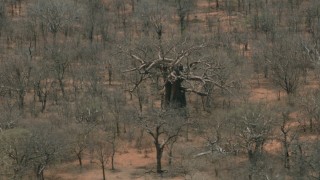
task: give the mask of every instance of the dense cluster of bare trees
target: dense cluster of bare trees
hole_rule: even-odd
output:
[[[155,154],[154,167],[149,171],[166,177],[179,176],[197,179],[207,179],[214,176],[218,179],[282,179],[290,178],[319,179],[319,125],[320,115],[319,70],[320,60],[319,33],[320,1],[310,0],[136,0],[0,0],[0,179],[45,179],[46,171],[54,165],[76,160],[82,173],[86,157],[101,169],[103,179],[107,178],[108,169],[114,170],[118,168],[116,163],[118,152],[126,147],[151,148]],[[250,99],[250,88],[265,86],[279,93],[278,101],[259,101]]]

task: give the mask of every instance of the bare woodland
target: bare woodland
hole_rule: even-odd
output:
[[[320,81],[320,1],[316,0],[0,0],[0,179],[150,179],[239,179],[260,180],[281,179],[320,179],[320,174],[320,93],[319,89]],[[129,160],[130,155],[147,162],[136,166],[134,161]],[[90,172],[98,172],[90,176]]]

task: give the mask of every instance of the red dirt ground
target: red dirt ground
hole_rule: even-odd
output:
[[[154,151],[148,154],[148,158],[146,158],[144,153],[139,153],[135,148],[128,148],[127,153],[117,153],[115,157],[115,171],[111,171],[109,167],[106,171],[106,178],[111,180],[132,179],[136,180],[151,179],[161,179],[153,174],[145,174],[146,171],[155,169],[155,153]],[[97,180],[102,179],[102,173],[98,163],[96,161],[92,163],[90,162],[89,157],[86,157],[83,163],[83,168],[81,171],[77,161],[72,162],[53,167],[49,167],[45,175],[46,179],[53,180]],[[249,100],[257,102],[262,101],[269,102],[278,100],[279,92],[273,88],[270,88],[270,83],[263,80],[262,81],[259,87],[252,87],[250,93]],[[228,24],[228,18],[234,19],[235,17],[228,17],[226,13],[222,12],[214,12],[206,13],[200,12],[190,19],[198,18],[202,23],[206,21],[206,16],[213,18],[219,17],[223,23],[221,25],[223,29],[227,31],[230,30]],[[273,141],[268,141],[265,145],[265,150],[274,154],[281,152],[282,146],[280,142],[275,140]],[[202,1],[198,3],[198,7],[205,9],[208,5],[206,1]],[[314,139],[318,137],[310,135],[302,138],[310,139]],[[285,93],[281,92],[280,98],[285,97]],[[211,7],[215,7],[215,3],[211,3]],[[297,124],[293,123],[289,126],[297,126]],[[183,179],[185,178],[180,177],[179,177],[173,179]],[[22,11],[22,15],[24,15],[25,11]],[[111,166],[109,162],[108,166]]]
[[[131,148],[125,153],[117,153],[115,157],[115,171],[110,171],[110,162],[108,165],[106,172],[106,178],[111,180],[130,179],[139,180],[150,179],[154,179],[158,177],[153,174],[147,174],[146,171],[154,170],[155,164],[155,152],[148,153],[146,158],[144,153],[140,153],[135,149]],[[47,179],[54,180],[62,179],[65,180],[97,180],[102,179],[102,172],[97,161],[90,162],[88,157],[86,157],[83,163],[83,168],[81,171],[79,167],[78,160],[73,162],[64,164],[62,166],[54,167],[50,168],[46,174]],[[177,179],[182,179],[180,178],[174,178]]]

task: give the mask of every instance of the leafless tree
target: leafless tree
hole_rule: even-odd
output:
[[[100,97],[89,98],[86,96],[85,96],[81,98],[76,102],[75,109],[75,118],[77,123],[82,123],[89,124],[93,126],[97,126],[99,124],[102,111],[102,103],[100,99]]]
[[[312,152],[309,158],[308,162],[310,165],[310,166],[312,173],[310,173],[309,177],[316,179],[319,179],[320,175],[320,167],[319,150],[320,152],[319,142],[314,142],[316,143],[312,143],[311,147],[313,148],[311,150]]]
[[[203,126],[201,129],[204,132],[201,132],[201,137],[202,135],[205,140],[205,149],[208,149],[208,151],[200,153],[201,157],[203,155],[209,154],[211,159],[211,163],[214,163],[214,158],[215,160],[217,156],[226,154],[227,153],[223,146],[226,142],[224,142],[226,138],[223,134],[223,130],[226,130],[226,123],[227,123],[223,116],[219,112],[215,112],[215,117],[213,117],[209,119],[204,119]],[[216,173],[218,173],[217,171],[216,169]]]
[[[132,59],[131,67],[123,72],[130,74],[137,73],[138,77],[129,90],[129,92],[133,92],[137,90],[138,86],[149,79],[153,81],[160,81],[160,85],[164,88],[160,91],[163,95],[162,100],[162,107],[186,107],[186,92],[192,92],[202,96],[207,96],[208,93],[204,87],[205,85],[210,84],[217,87],[227,89],[227,88],[218,81],[219,76],[218,71],[224,68],[210,56],[203,54],[205,49],[209,46],[206,42],[190,43],[190,39],[186,38],[181,40],[175,40],[178,42],[165,42],[160,39],[158,42],[143,42],[143,44],[138,44],[131,48],[119,47],[123,55]],[[156,78],[158,74],[160,78]]]
[[[70,67],[71,63],[73,59],[73,53],[68,52],[64,49],[59,47],[52,46],[52,47],[46,49],[45,54],[46,55],[42,58],[46,61],[46,65],[49,69],[50,73],[58,84],[63,97],[65,97],[66,94],[65,89],[65,82],[66,75]]]
[[[2,112],[2,116],[0,118],[0,132],[7,129],[11,129],[17,127],[17,126],[22,115],[19,112],[19,110],[16,105],[12,100],[12,99],[8,97],[9,98],[5,98],[2,100],[2,104],[0,107],[0,111]]]
[[[275,37],[276,30],[275,19],[276,19],[274,15],[267,9],[266,9],[259,15],[253,16],[252,23],[253,23],[252,25],[255,31],[262,32],[265,34],[267,40],[269,40],[273,41]]]
[[[306,179],[309,175],[308,171],[310,171],[310,167],[309,160],[308,155],[309,157],[309,151],[313,151],[313,147],[311,141],[308,140],[304,141],[297,139],[293,144],[291,154],[291,170],[290,174],[294,177],[297,177],[297,179]]]
[[[44,180],[44,173],[47,168],[48,165],[52,164],[57,160],[64,157],[64,153],[67,153],[66,149],[67,143],[66,139],[64,138],[65,134],[61,131],[59,131],[45,124],[39,124],[33,128],[35,129],[31,129],[32,135],[30,138],[30,144],[29,151],[30,149],[33,154],[32,155],[32,165],[34,168],[35,173],[38,180]]]
[[[176,11],[179,18],[180,32],[182,35],[187,26],[188,21],[188,17],[192,10],[195,8],[197,0],[175,0],[176,6]]]
[[[272,129],[274,126],[274,118],[272,114],[268,111],[266,106],[260,105],[254,104],[256,105],[252,105],[244,106],[236,115],[237,119],[234,120],[238,122],[235,126],[238,130],[237,135],[239,139],[239,145],[246,151],[250,166],[249,167],[249,179],[254,179],[255,175],[261,171],[260,166],[262,165],[264,153],[263,149],[264,147],[264,143],[270,138]]]
[[[75,124],[72,126],[68,127],[68,132],[70,135],[70,140],[71,143],[70,147],[72,152],[74,152],[77,158],[79,163],[80,169],[82,169],[83,165],[83,155],[85,154],[85,150],[87,150],[91,136],[93,130],[95,130],[94,128],[95,126],[89,124],[89,125],[85,123],[77,123],[79,124]]]
[[[108,24],[107,21],[104,21],[106,16],[106,10],[105,3],[104,3],[100,0],[90,0],[88,1],[84,1],[84,9],[83,9],[85,16],[83,16],[83,20],[85,24],[84,28],[85,28],[86,35],[91,43],[93,42],[96,31],[97,33],[97,28],[98,24],[100,26],[103,24]]]
[[[2,69],[0,73],[0,86],[1,90],[10,96],[12,96],[17,99],[17,103],[18,103],[20,109],[23,109],[25,104],[25,99],[26,93],[29,87],[30,77],[32,69],[31,58],[30,60],[29,56],[24,54],[20,52],[20,56],[15,56],[12,60],[4,63],[2,67]]]
[[[30,170],[34,170],[37,179],[42,180],[44,179],[44,172],[48,165],[52,163],[58,159],[58,157],[61,157],[63,151],[64,143],[61,132],[55,131],[53,129],[49,130],[47,125],[42,124],[38,124],[36,127],[28,129],[16,128],[1,134],[1,149],[5,154],[11,161],[13,174],[13,179],[20,179],[24,177]]]
[[[24,129],[15,129],[8,131],[4,134],[1,134],[1,150],[4,154],[5,156],[4,158],[9,160],[8,164],[11,164],[10,169],[12,172],[12,179],[21,179],[25,173],[28,169],[28,166],[31,160],[31,156],[27,147],[28,142],[28,138],[30,138],[30,132]]]
[[[317,41],[320,34],[319,33],[319,22],[315,20],[318,19],[320,16],[320,15],[316,10],[319,5],[319,2],[314,0],[313,0],[311,4],[310,5],[306,7],[305,14],[305,27],[307,32],[311,34],[311,38],[316,41]]]
[[[76,13],[76,9],[74,9],[73,1],[53,0],[45,1],[47,0],[38,0],[37,3],[33,4],[34,6],[30,8],[30,14],[40,19],[42,26],[48,26],[46,27],[53,36],[53,42],[55,45],[57,35],[62,29],[62,28],[70,23],[70,22],[75,21]]]
[[[36,96],[41,103],[41,113],[45,113],[44,112],[47,106],[48,96],[49,95],[51,90],[52,80],[50,80],[50,74],[48,71],[49,68],[46,63],[39,62],[37,65],[34,65],[31,80],[33,84],[34,94],[34,101],[36,101]],[[35,108],[34,111],[36,111]]]
[[[303,115],[302,119],[308,119],[309,121],[310,130],[312,131],[317,130],[317,131],[319,130],[318,123],[320,120],[320,103],[319,105],[320,99],[320,92],[316,90],[316,91],[308,93],[300,102],[301,110]]]
[[[95,135],[93,140],[94,152],[95,157],[97,158],[102,171],[103,179],[104,180],[106,179],[105,170],[106,170],[106,166],[108,162],[112,152],[110,146],[109,148],[109,144],[106,140],[106,137],[104,133],[100,132],[101,133],[100,135],[98,131]]]
[[[295,93],[300,84],[301,80],[302,73],[302,69],[305,65],[303,53],[302,53],[299,42],[295,41],[298,39],[294,38],[285,37],[283,38],[279,38],[279,42],[273,45],[271,51],[267,53],[267,60],[272,72],[272,78],[275,84],[284,90],[288,94]],[[288,46],[289,43],[292,46]]]
[[[284,111],[286,112],[282,112],[282,123],[280,127],[281,132],[282,134],[281,141],[283,145],[284,164],[284,167],[288,169],[290,169],[290,161],[291,147],[293,143],[293,141],[295,141],[298,135],[298,134],[297,130],[293,129],[293,127],[290,127],[289,123],[290,119],[290,112],[288,111]]]
[[[102,118],[103,123],[102,127],[103,129],[106,142],[108,144],[109,150],[109,154],[111,161],[111,170],[115,170],[115,156],[118,146],[118,140],[119,136],[117,134],[117,122],[103,115]]]
[[[179,110],[173,110],[161,112],[154,109],[150,113],[144,116],[140,116],[138,122],[142,128],[144,128],[150,136],[154,142],[156,150],[156,161],[157,163],[156,168],[156,172],[160,174],[164,173],[163,172],[162,165],[162,158],[163,152],[165,148],[171,141],[175,141],[182,131],[182,129],[187,123],[181,114],[186,113]]]
[[[141,23],[140,28],[141,26],[141,31],[145,33],[143,34],[147,36],[151,36],[155,35],[153,34],[154,32],[158,39],[161,39],[164,32],[164,31],[166,24],[165,22],[169,20],[173,10],[170,9],[167,4],[159,1],[153,1],[155,0],[151,1],[142,1],[138,4],[137,9],[135,14],[137,15],[138,21],[139,22]],[[151,7],[153,8],[148,8]]]
[[[0,38],[2,35],[3,28],[5,25],[7,20],[6,15],[6,9],[5,4],[6,6],[5,0],[1,0],[0,3],[1,4],[0,7]]]

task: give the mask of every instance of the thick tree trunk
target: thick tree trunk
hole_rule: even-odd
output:
[[[172,82],[167,82],[165,85],[164,103],[164,107],[167,108],[181,108],[186,106],[186,100],[185,91],[182,87],[181,82],[182,84],[182,80],[178,80],[171,83]]]

